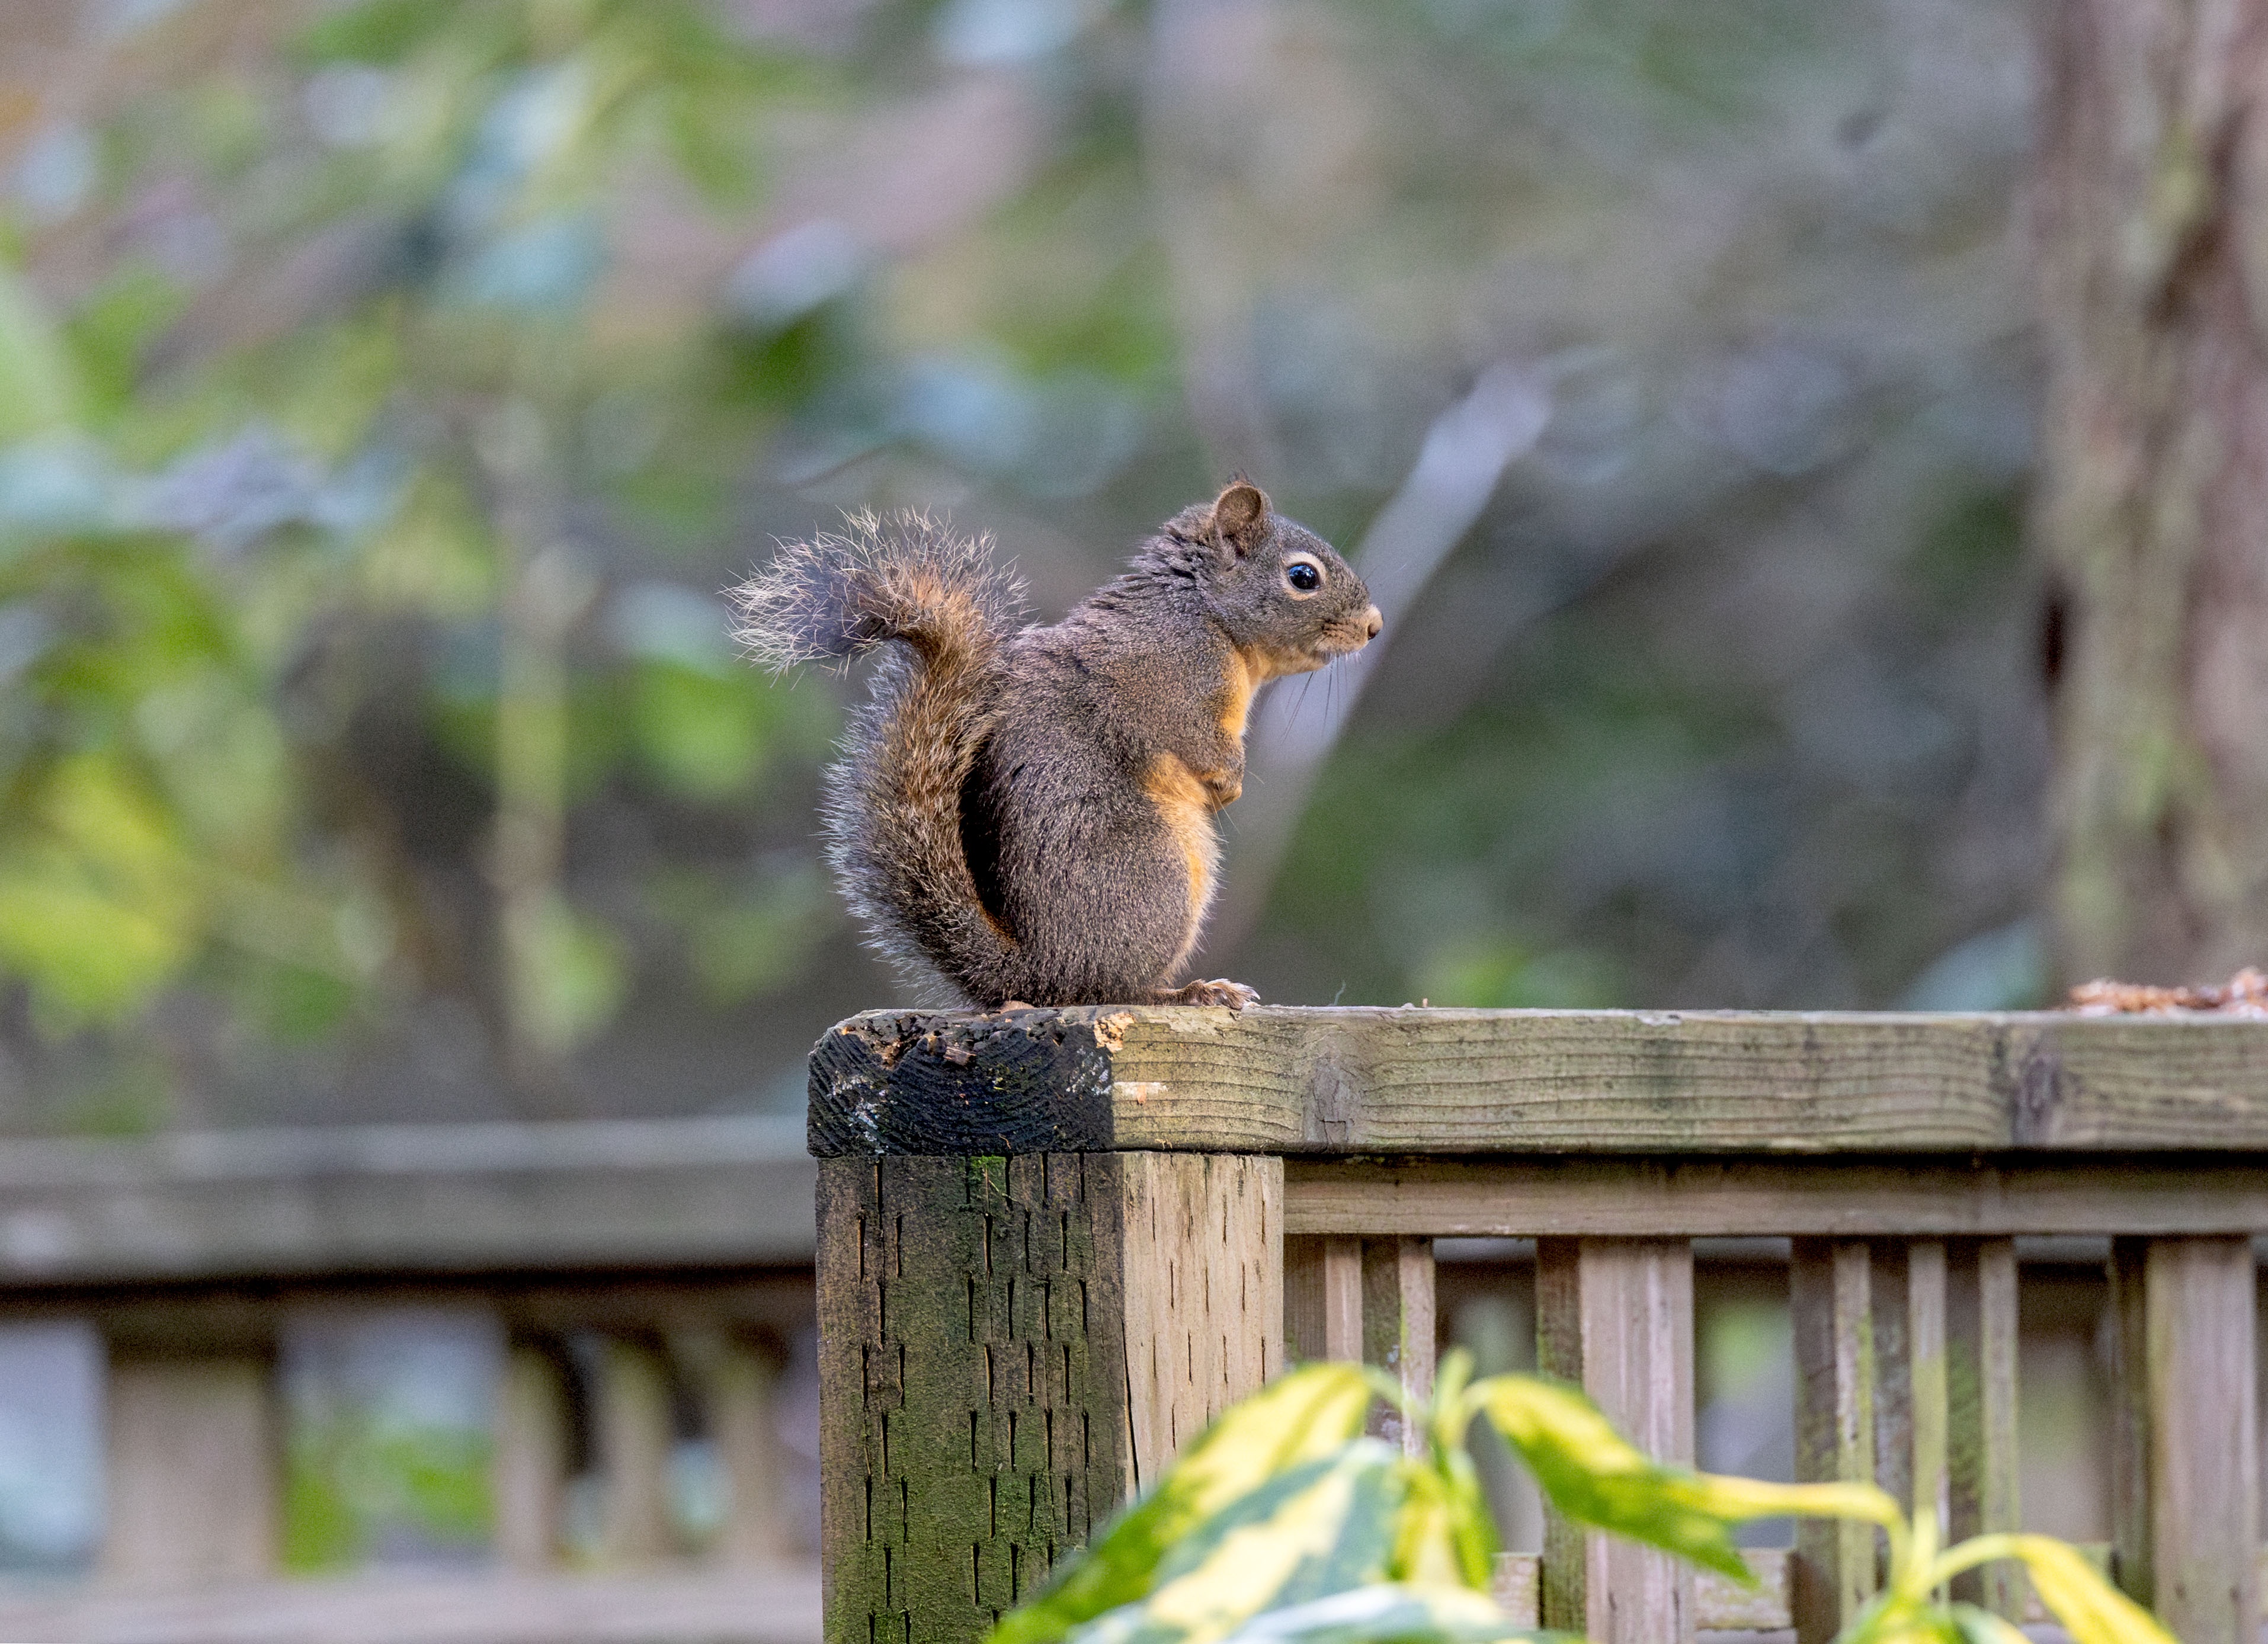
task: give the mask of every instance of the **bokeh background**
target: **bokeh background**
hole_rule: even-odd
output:
[[[847,507],[925,505],[997,538],[1051,619],[1167,516],[1242,467],[1287,511],[1363,557],[1389,621],[1376,667],[1280,686],[1228,834],[1227,896],[1200,962],[1285,1002],[1838,1006],[2024,1005],[2043,997],[2038,594],[2018,529],[2036,396],[2016,194],[2030,128],[2031,42],[2012,3],[1602,0],[378,0],[23,3],[7,8],[0,120],[11,229],[0,354],[0,1122],[20,1130],[792,1108],[805,1047],[836,1018],[900,998],[824,885],[814,839],[814,776],[852,682],[766,683],[733,657],[719,590]]]
[[[851,1011],[902,1000],[826,886],[814,833],[818,774],[855,679],[768,682],[733,656],[722,593],[770,551],[858,508],[928,507],[997,539],[1051,620],[1161,520],[1240,468],[1358,559],[1381,599],[1387,637],[1365,664],[1280,686],[1260,719],[1203,969],[1299,1004],[1999,1008],[2043,1004],[2067,980],[2051,922],[2050,679],[2072,640],[2066,607],[2027,527],[2046,381],[2026,210],[2043,115],[2041,43],[2018,0],[0,0],[0,1134],[124,1136],[221,1127],[794,1113],[813,1038]],[[298,1563],[481,1557],[484,1426],[503,1347],[492,1321],[452,1316],[294,1327],[278,1360],[294,1470],[286,1552]],[[99,1345],[82,1329],[0,1331],[0,1564],[82,1568],[99,1529]],[[2027,1462],[2042,1528],[2100,1534],[2098,1284],[2080,1265],[2072,1303],[2028,1317]],[[1704,1297],[1704,1461],[1785,1470],[1786,1316],[1769,1253]],[[1464,1285],[1445,1268],[1445,1316],[1493,1368],[1522,1362],[1534,1326],[1516,1282]],[[674,1485],[689,1522],[715,1495],[696,1445]]]

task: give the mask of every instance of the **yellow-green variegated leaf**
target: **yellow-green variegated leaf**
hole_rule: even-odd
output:
[[[1288,1469],[1328,1456],[1359,1434],[1373,1393],[1360,1366],[1336,1363],[1308,1366],[1287,1375],[1224,1413],[1190,1444],[1148,1493],[1100,1530],[1087,1549],[1061,1566],[1039,1595],[1003,1619],[992,1635],[992,1644],[1052,1644],[1079,1625],[1148,1595],[1164,1557],[1210,1515]]]
[[[1790,1516],[1840,1517],[1894,1525],[1903,1517],[1894,1499],[1874,1485],[1858,1483],[1779,1484],[1725,1475],[1674,1473],[1666,1485],[1690,1509],[1735,1522],[1763,1517]]]
[[[1569,1636],[1516,1630],[1491,1599],[1462,1587],[1398,1583],[1368,1586],[1257,1616],[1224,1644],[1492,1644],[1500,1640],[1558,1640]]]
[[[1730,1519],[1689,1498],[1693,1475],[1661,1466],[1631,1445],[1587,1397],[1575,1389],[1533,1376],[1496,1376],[1476,1382],[1468,1394],[1521,1455],[1555,1507],[1570,1518],[1670,1552],[1746,1584],[1754,1581],[1730,1537]]]
[[[1572,1518],[1671,1552],[1745,1583],[1752,1580],[1732,1540],[1731,1526],[1752,1518],[1792,1515],[1858,1518],[1894,1526],[1900,1522],[1898,1508],[1887,1494],[1867,1485],[1783,1485],[1694,1472],[1653,1462],[1624,1439],[1590,1400],[1576,1389],[1534,1376],[1498,1376],[1475,1384],[1468,1396],[1521,1455],[1556,1507]]]
[[[1471,1353],[1457,1347],[1443,1356],[1438,1368],[1429,1421],[1432,1455],[1446,1498],[1447,1531],[1455,1554],[1456,1580],[1469,1588],[1487,1591],[1498,1546],[1494,1520],[1467,1442],[1469,1426],[1477,1419],[1473,1403],[1465,1396],[1473,1372]]]
[[[2149,1613],[2117,1590],[2073,1548],[2051,1537],[2022,1534],[2009,1538],[2015,1555],[2021,1559],[2043,1603],[2078,1644],[2174,1644],[2171,1636]]]
[[[1395,1581],[1409,1583],[1484,1588],[1488,1570],[1483,1566],[1480,1581],[1468,1581],[1461,1552],[1457,1515],[1448,1483],[1436,1468],[1405,1459],[1400,1463],[1406,1487],[1391,1562],[1391,1574]]]
[[[1204,1521],[1159,1560],[1149,1596],[1109,1611],[1069,1633],[1071,1644],[1217,1644],[1261,1614],[1386,1580],[1407,1481],[1398,1453],[1374,1440],[1358,1439],[1328,1456],[1278,1473]]]

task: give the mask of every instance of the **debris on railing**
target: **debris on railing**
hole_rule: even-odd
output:
[[[2255,967],[2239,969],[2224,986],[2169,987],[2098,979],[2073,987],[2069,995],[2072,1006],[2081,1014],[2089,1015],[2191,1013],[2268,1018],[2268,975]]]

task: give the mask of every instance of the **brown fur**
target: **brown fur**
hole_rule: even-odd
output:
[[[903,660],[884,668],[830,775],[828,827],[837,879],[878,945],[910,970],[981,1005],[1145,1002],[1242,1004],[1254,995],[1232,982],[1170,983],[1195,947],[1217,886],[1219,848],[1211,817],[1241,792],[1245,732],[1255,692],[1267,680],[1317,667],[1367,643],[1380,620],[1361,583],[1322,540],[1275,514],[1258,489],[1241,481],[1168,523],[1123,574],[1051,628],[1012,629],[1018,587],[991,567],[988,545],[954,538],[923,516],[852,519],[845,534],[793,546],[739,594],[743,642],[772,665],[844,657],[890,639],[904,645]]]

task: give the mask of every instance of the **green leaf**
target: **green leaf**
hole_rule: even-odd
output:
[[[13,439],[74,426],[81,413],[81,386],[66,343],[26,281],[13,270],[0,267],[0,439]]]
[[[1853,1517],[1895,1524],[1901,1519],[1890,1498],[1869,1485],[1785,1485],[1697,1473],[1655,1463],[1625,1440],[1590,1400],[1576,1389],[1533,1376],[1498,1376],[1476,1383],[1467,1395],[1521,1454],[1555,1507],[1572,1519],[1663,1549],[1748,1585],[1753,1579],[1732,1541],[1731,1527],[1744,1520],[1785,1514]]]
[[[608,927],[578,913],[555,892],[526,909],[508,911],[504,921],[510,979],[519,1019],[539,1043],[554,1051],[570,1051],[593,1038],[611,1022],[626,992],[625,953],[622,940]]]
[[[2150,1614],[2118,1591],[2073,1547],[2051,1537],[2036,1535],[2007,1537],[2014,1555],[2022,1560],[2041,1601],[2078,1644],[2174,1644],[2171,1636]]]
[[[1260,1615],[1232,1635],[1226,1644],[1489,1644],[1508,1639],[1556,1640],[1572,1635],[1518,1631],[1492,1601],[1462,1586],[1388,1583],[1363,1587]]]
[[[1397,1451],[1374,1439],[1357,1439],[1329,1455],[1274,1475],[1197,1525],[1158,1562],[1154,1589],[1144,1601],[1123,1605],[1071,1632],[1073,1644],[1214,1644],[1261,1614],[1383,1581],[1393,1549],[1408,1476]]]
[[[300,49],[312,61],[398,62],[446,30],[459,7],[451,0],[368,0],[365,4],[341,8],[323,16],[301,36]]]
[[[30,824],[0,844],[0,971],[26,978],[46,1020],[58,1028],[124,1016],[173,977],[191,957],[208,911],[191,862],[181,848],[174,821],[119,762],[92,754],[64,762],[50,774],[24,820]]]
[[[1152,1488],[1099,1532],[1083,1555],[1060,1567],[1035,1599],[1003,1619],[991,1636],[991,1644],[1041,1644],[1067,1636],[1072,1628],[1146,1595],[1167,1554],[1204,1521],[1279,1473],[1329,1455],[1359,1435],[1373,1394],[1360,1366],[1322,1363],[1295,1370],[1224,1413],[1193,1442]]]

